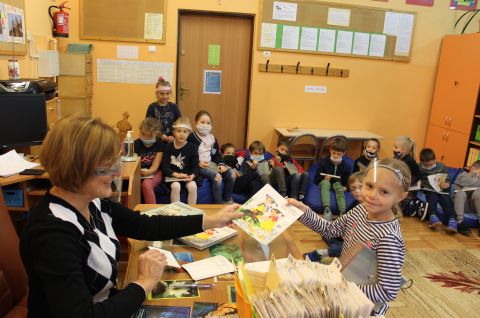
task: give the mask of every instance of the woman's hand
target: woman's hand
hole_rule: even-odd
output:
[[[163,274],[164,269],[166,265],[166,256],[162,253],[157,250],[149,250],[139,256],[138,261],[138,278],[136,282],[145,289],[147,295],[156,285],[160,280]]]
[[[289,205],[291,205],[299,209],[304,213],[308,211],[309,207],[301,202],[291,198],[290,197],[287,201]]]
[[[232,220],[237,218],[241,218],[244,214],[236,211],[240,206],[239,204],[232,204],[226,206],[216,213],[208,215],[205,214],[203,218],[203,226],[204,230],[212,228],[220,228],[225,226],[229,226],[232,224]]]

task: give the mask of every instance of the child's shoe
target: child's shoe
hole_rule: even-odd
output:
[[[331,212],[330,207],[325,207],[323,217],[328,221],[332,221],[333,216]]]
[[[434,229],[438,228],[438,227],[442,226],[442,222],[440,220],[437,216],[438,215],[433,214],[431,216],[430,214],[429,227],[429,228]]]
[[[457,233],[458,229],[458,226],[456,220],[454,218],[450,218],[452,219],[449,219],[447,228],[446,229],[447,232],[450,233]]]
[[[428,202],[424,202],[422,203],[421,204],[420,212],[419,216],[421,221],[424,221],[426,217],[428,214]]]
[[[298,201],[303,202],[304,198],[304,195],[302,194],[301,193],[298,197]]]
[[[462,234],[463,235],[468,236],[472,234],[471,229],[462,222],[461,222],[456,225],[458,226],[457,229],[458,233]]]

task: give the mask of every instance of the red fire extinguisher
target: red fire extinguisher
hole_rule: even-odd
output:
[[[49,9],[49,14],[52,20],[53,24],[53,28],[52,32],[54,37],[69,37],[68,30],[69,17],[69,13],[65,11],[62,10],[67,9],[71,10],[69,9],[71,8],[65,7],[65,3],[69,2],[67,1],[65,2],[64,2],[58,6],[50,6]],[[55,8],[60,10],[61,11],[54,12],[52,16],[52,8]]]

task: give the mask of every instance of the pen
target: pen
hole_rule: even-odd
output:
[[[174,288],[191,288],[195,287],[201,289],[206,288],[210,288],[215,286],[215,284],[175,284],[171,286]]]

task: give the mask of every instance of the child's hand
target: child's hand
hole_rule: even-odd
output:
[[[218,171],[219,173],[223,173],[227,171],[228,169],[225,165],[222,165],[218,166]]]
[[[216,213],[208,215],[204,213],[203,222],[203,229],[206,230],[212,228],[220,228],[226,226],[230,226],[232,225],[231,221],[234,219],[243,217],[243,213],[237,212],[235,211],[241,206],[238,204],[232,204],[226,206]]]
[[[149,170],[145,168],[143,168],[140,170],[141,176],[149,176],[150,174]]]
[[[346,192],[347,191],[347,187],[343,187],[343,192]]]
[[[187,182],[192,181],[193,181],[193,180],[195,177],[195,175],[193,174],[189,175],[187,175],[186,180]]]
[[[209,163],[204,161],[200,161],[199,163],[200,167],[205,168],[207,168],[209,165]]]
[[[274,165],[275,167],[275,162],[273,158],[269,160],[269,165],[273,167]]]
[[[161,138],[164,142],[168,142],[169,141],[169,137],[167,135],[163,134],[162,133]]]
[[[172,136],[168,136],[167,138],[167,142],[173,142],[175,139],[176,138]]]
[[[250,166],[254,169],[256,169],[257,165],[258,165],[258,161],[254,160],[252,162],[252,166]]]
[[[287,201],[289,205],[291,205],[299,209],[304,212],[307,212],[309,208],[309,207],[301,202],[291,198],[290,197]]]
[[[281,157],[279,156],[275,156],[275,160],[279,162],[281,162]]]
[[[176,173],[176,172],[171,175],[174,177],[180,179],[184,179],[188,178],[188,175],[183,173]]]
[[[439,186],[440,186],[441,189],[446,189],[450,187],[450,184],[445,182],[440,182]]]
[[[325,180],[330,181],[332,177],[330,176],[324,176],[324,178]]]

